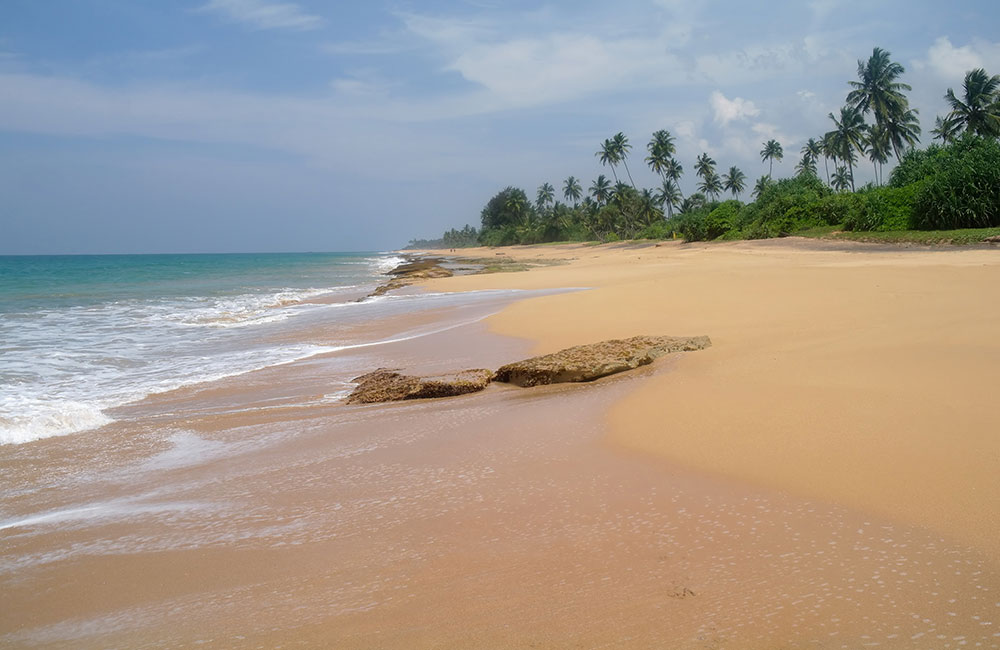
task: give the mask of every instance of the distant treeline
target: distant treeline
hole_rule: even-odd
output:
[[[751,203],[738,200],[748,186],[746,175],[735,166],[720,175],[709,153],[699,155],[694,165],[698,191],[684,197],[678,187],[685,168],[675,157],[674,137],[666,130],[656,131],[647,145],[646,163],[662,182],[658,190],[636,188],[628,166],[629,140],[622,132],[604,141],[595,155],[610,168],[615,183],[600,174],[585,193],[576,177],[567,177],[561,190],[566,202],[557,201],[555,188],[547,181],[538,188],[534,202],[521,188],[506,187],[491,198],[481,212],[481,229],[449,230],[440,240],[411,242],[412,247],[452,247],[571,241],[665,238],[680,235],[689,240],[778,237],[816,226],[839,225],[848,230],[947,229],[1000,226],[1000,77],[979,69],[966,73],[961,94],[950,88],[944,93],[952,112],[936,119],[933,138],[942,142],[921,150],[916,148],[921,130],[916,110],[909,107],[905,92],[912,88],[898,80],[905,70],[886,51],[876,47],[869,59],[858,61],[858,80],[848,82],[851,89],[839,114],[830,114],[834,128],[818,138],[810,138],[801,149],[794,177],[772,180],[773,163],[783,161],[784,150],[776,139],[765,142],[759,155],[770,168],[751,188]],[[853,176],[861,155],[872,163],[875,181],[856,189]],[[885,184],[881,168],[894,157],[898,163]],[[733,200],[720,201],[722,193],[731,193]]]

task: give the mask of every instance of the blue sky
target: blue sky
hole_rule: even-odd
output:
[[[1000,3],[830,0],[755,3],[665,0],[573,1],[345,2],[246,0],[4,0],[0,5],[0,254],[55,253],[384,250],[478,220],[482,205],[504,185],[522,186],[531,196],[544,180],[560,188],[569,174],[588,184],[603,170],[594,154],[603,139],[623,130],[634,146],[629,165],[638,184],[653,188],[656,179],[641,163],[651,131],[664,128],[674,133],[685,173],[682,190],[694,189],[693,159],[707,150],[723,169],[736,164],[753,180],[766,171],[758,155],[762,141],[776,137],[787,153],[774,176],[791,175],[803,142],[831,128],[827,114],[840,108],[860,59],[880,45],[905,67],[911,102],[919,110],[926,143],[948,87],[960,88],[964,71],[979,66],[1000,74]],[[859,180],[871,178],[870,165],[861,165]]]

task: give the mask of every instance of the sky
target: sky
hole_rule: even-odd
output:
[[[775,137],[786,151],[773,176],[791,176],[803,142],[833,128],[828,114],[840,110],[859,62],[878,45],[903,65],[927,144],[935,116],[947,113],[943,95],[949,86],[959,91],[966,71],[978,67],[1000,74],[1000,4],[994,0],[795,0],[763,2],[678,0],[428,1],[114,0],[5,0],[0,5],[0,254],[34,254],[387,250],[467,224],[478,226],[481,208],[499,190],[513,184],[533,196],[543,181],[560,189],[571,174],[587,188],[598,174],[612,175],[594,155],[604,139],[623,131],[633,146],[628,163],[639,187],[659,185],[643,161],[652,131],[665,128],[675,136],[685,195],[695,188],[694,158],[707,151],[723,171],[735,164],[753,181],[767,171],[758,154],[764,141]],[[860,165],[858,182],[872,178],[870,164]]]

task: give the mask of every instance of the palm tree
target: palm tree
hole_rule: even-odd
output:
[[[713,174],[716,163],[707,153],[703,153],[697,158],[695,166],[696,174],[704,180]]]
[[[666,178],[663,182],[660,190],[655,197],[665,208],[667,213],[667,219],[672,218],[673,214],[673,208],[679,204],[681,197],[678,189],[674,183]]]
[[[961,127],[958,122],[950,116],[944,118],[937,116],[935,120],[935,127],[931,132],[933,139],[940,139],[945,146],[955,140],[956,136],[960,133]]]
[[[722,178],[724,190],[732,192],[735,199],[744,190],[746,178],[744,173],[736,167],[732,166],[727,173],[723,174]]]
[[[868,61],[858,60],[858,73],[859,81],[850,81],[849,85],[854,89],[847,95],[847,103],[860,111],[862,115],[873,113],[876,125],[883,126],[890,120],[899,116],[908,110],[908,101],[903,93],[913,89],[907,84],[896,81],[906,70],[901,65],[892,61],[888,52],[876,46]]]
[[[611,140],[616,158],[616,162],[621,162],[624,166],[628,176],[631,185],[635,190],[635,185],[627,165],[627,156],[631,148],[627,138],[622,132],[618,132]]]
[[[813,168],[815,172],[815,164],[823,153],[823,149],[821,143],[814,138],[809,138],[800,151],[803,160],[808,159],[812,164]]]
[[[953,121],[963,130],[985,137],[995,137],[1000,135],[1000,100],[996,97],[1000,87],[1000,75],[988,76],[984,68],[978,68],[966,73],[963,85],[964,91],[963,97],[959,99],[950,87],[944,96],[953,109],[947,118]]]
[[[880,126],[884,129],[889,142],[897,159],[900,159],[902,148],[913,148],[919,140],[920,129],[919,122],[916,116],[917,109],[907,109],[895,115],[891,116]]]
[[[815,159],[806,154],[802,154],[800,160],[796,165],[796,174],[799,176],[808,175],[817,176],[817,167]]]
[[[886,126],[875,125],[869,128],[867,143],[867,153],[874,166],[875,176],[876,181],[880,186],[882,183],[882,167],[888,160],[889,150],[891,142],[890,134]]]
[[[594,154],[599,158],[602,166],[606,165],[610,166],[616,183],[618,180],[615,167],[618,161],[617,155],[615,151],[614,145],[610,139],[605,139],[600,150]]]
[[[838,191],[844,191],[849,187],[853,188],[854,183],[852,174],[843,166],[838,166],[833,176],[833,188]]]
[[[760,153],[762,162],[770,162],[768,177],[771,176],[773,171],[773,162],[776,158],[779,162],[783,159],[783,150],[781,145],[776,140],[772,139],[765,143],[763,148]]]
[[[566,179],[563,190],[563,194],[567,201],[572,201],[574,206],[577,207],[580,198],[582,194],[582,188],[577,179],[573,176],[571,176]]]
[[[752,191],[752,195],[755,199],[759,199],[763,193],[765,191],[771,186],[773,182],[769,176],[761,176],[757,181]]]
[[[828,186],[830,183],[829,160],[833,159],[836,167],[837,156],[836,155],[836,148],[834,140],[831,136],[831,133],[827,133],[820,139],[820,144],[824,158],[824,163]]]
[[[554,188],[550,183],[546,182],[538,188],[536,198],[536,206],[540,211],[546,207],[550,203],[554,200],[555,192]]]
[[[695,192],[682,201],[680,208],[682,213],[687,213],[702,208],[706,203],[706,199],[704,195],[698,192]]]
[[[854,151],[863,152],[865,144],[865,126],[861,112],[855,106],[843,106],[841,110],[839,122],[832,112],[828,115],[837,128],[826,135],[831,138],[831,146],[837,158],[848,163],[848,167],[852,191],[854,190],[853,179],[853,171]]]
[[[654,132],[651,140],[646,147],[649,153],[645,160],[653,172],[665,179],[664,173],[669,160],[675,151],[673,138],[669,132],[665,130],[659,130]]]
[[[664,167],[663,174],[665,179],[673,183],[683,199],[683,195],[680,189],[679,180],[683,172],[683,166],[674,158],[669,158]]]
[[[722,179],[713,170],[709,174],[705,176],[703,181],[698,185],[698,189],[716,199],[723,189]]]
[[[598,206],[606,204],[611,195],[612,187],[610,182],[602,173],[592,184],[590,188],[590,192]]]

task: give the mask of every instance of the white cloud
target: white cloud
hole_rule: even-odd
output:
[[[270,2],[263,0],[209,0],[200,10],[221,14],[232,20],[249,24],[258,29],[278,29],[309,30],[321,28],[326,23],[322,17],[306,13],[296,3]]]
[[[759,115],[760,111],[752,102],[739,97],[729,100],[720,91],[714,91],[710,97],[710,103],[714,113],[714,118],[717,123],[725,125],[734,120],[739,120]]]
[[[992,74],[995,69],[1000,66],[1000,43],[993,43],[978,41],[959,47],[955,47],[947,36],[938,37],[928,50],[927,59],[914,61],[914,67],[919,70],[927,69],[941,78],[951,80],[955,83],[963,79],[966,72],[976,68],[985,68]]]

